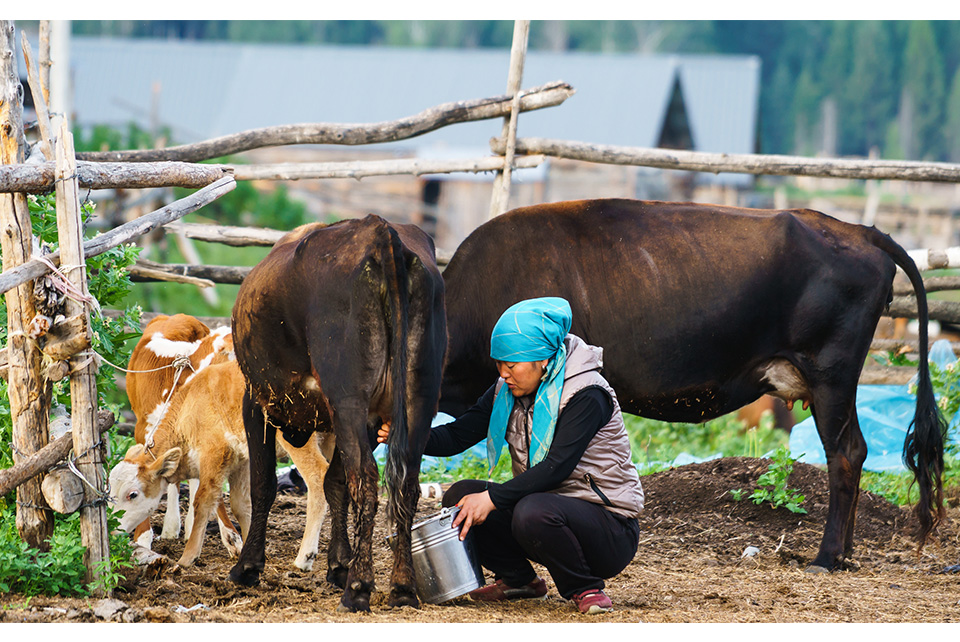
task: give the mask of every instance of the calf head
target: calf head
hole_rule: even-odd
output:
[[[130,447],[123,460],[110,471],[109,482],[117,509],[125,511],[119,523],[123,531],[132,532],[135,527],[146,519],[156,510],[167,484],[179,481],[174,477],[183,453],[180,448],[169,449],[159,457],[155,457],[140,444]]]

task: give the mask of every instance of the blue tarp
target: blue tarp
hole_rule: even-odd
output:
[[[864,385],[858,387],[856,405],[861,431],[867,443],[868,453],[864,469],[879,472],[898,472],[906,470],[902,460],[903,445],[907,430],[915,412],[916,396],[909,391],[909,385]],[[794,426],[789,441],[791,455],[801,461],[811,464],[826,464],[825,454],[812,416]],[[942,368],[957,360],[948,342],[940,339],[931,348],[929,359]]]

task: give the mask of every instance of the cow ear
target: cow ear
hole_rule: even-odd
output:
[[[155,464],[155,476],[159,478],[168,479],[174,475],[179,465],[182,456],[182,452],[180,448],[172,448],[164,453]]]

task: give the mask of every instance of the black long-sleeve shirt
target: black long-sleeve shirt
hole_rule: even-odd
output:
[[[608,423],[614,411],[611,396],[602,387],[592,386],[579,391],[572,396],[557,419],[553,440],[544,459],[506,483],[489,486],[490,498],[498,510],[509,510],[523,497],[532,493],[543,492],[557,487],[572,473],[590,442],[600,429]],[[432,428],[425,450],[426,455],[444,457],[458,454],[486,439],[495,395],[495,386],[491,386],[475,405],[453,422]]]

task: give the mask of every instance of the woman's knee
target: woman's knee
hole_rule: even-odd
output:
[[[528,539],[539,539],[552,529],[562,525],[563,521],[560,514],[554,510],[549,495],[538,494],[525,497],[515,505],[512,521],[512,530],[518,541]]]
[[[441,502],[442,507],[449,507],[454,506],[466,495],[482,492],[487,489],[487,482],[482,480],[471,480],[469,479],[456,482],[442,495]]]

